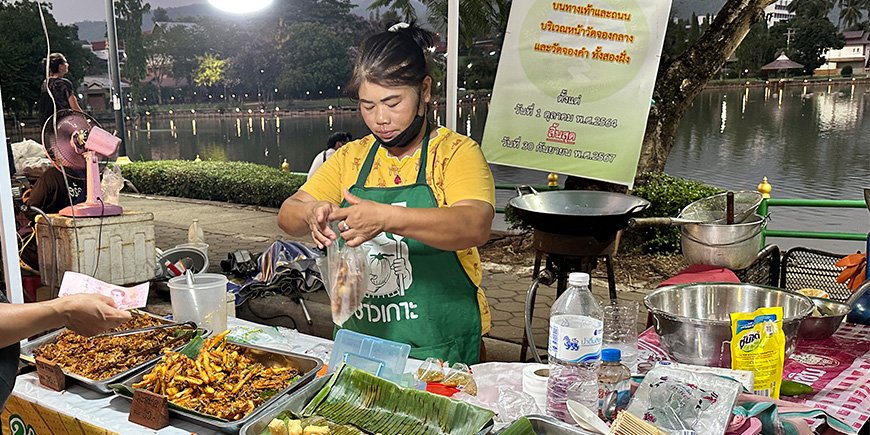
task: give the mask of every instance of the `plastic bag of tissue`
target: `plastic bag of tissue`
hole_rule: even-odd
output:
[[[119,205],[119,194],[124,185],[124,179],[122,175],[120,166],[115,164],[108,164],[103,172],[101,184],[102,192],[102,199],[104,203],[109,204]]]

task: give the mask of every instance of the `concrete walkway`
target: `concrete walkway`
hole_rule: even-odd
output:
[[[277,210],[215,202],[143,195],[124,194],[121,201],[124,210],[150,212],[154,214],[156,246],[164,250],[187,242],[187,229],[194,218],[198,219],[209,247],[209,271],[220,272],[220,260],[226,259],[228,253],[242,249],[256,253],[263,252],[275,239],[293,240],[277,227],[276,220]],[[493,327],[485,341],[487,348],[487,359],[493,361],[517,361],[524,328],[524,306],[526,294],[531,281],[530,268],[514,268],[510,266],[484,263],[485,272],[483,284],[492,312]],[[255,300],[239,308],[238,316],[257,322],[297,328],[302,332],[331,338],[332,326],[328,297],[324,291],[306,295],[306,304],[314,325],[307,325],[300,306],[287,298],[274,296]],[[538,292],[533,323],[537,345],[546,344],[549,311],[554,299],[555,288],[542,286]],[[646,313],[642,306],[643,291],[618,284],[619,300],[637,301],[641,307],[638,319],[638,331],[645,327]],[[161,313],[169,311],[168,294],[159,284],[152,293],[148,308]],[[602,301],[608,298],[607,283],[593,278],[593,293]],[[311,239],[296,239],[309,244]]]

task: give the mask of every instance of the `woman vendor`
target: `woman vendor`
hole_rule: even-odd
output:
[[[350,245],[366,247],[371,273],[363,306],[340,327],[412,345],[411,356],[420,359],[431,357],[472,364],[480,360],[481,337],[490,327],[489,309],[479,287],[482,275],[477,247],[488,240],[494,212],[495,195],[492,174],[477,142],[443,127],[433,125],[428,114],[433,84],[427,58],[434,41],[433,34],[416,26],[402,23],[363,41],[348,90],[358,95],[359,111],[372,134],[343,146],[281,207],[277,223],[288,234],[299,236],[309,232],[319,247],[329,246],[340,236]],[[339,235],[329,227],[336,221]]]

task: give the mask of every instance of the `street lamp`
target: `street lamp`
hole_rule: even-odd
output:
[[[271,4],[272,0],[246,0],[242,1],[236,0],[209,0],[209,3],[213,6],[224,11],[239,14],[251,13],[266,7]]]
[[[337,103],[336,106],[340,108],[340,99],[341,93],[340,95],[341,87],[340,85],[337,85],[336,90]]]

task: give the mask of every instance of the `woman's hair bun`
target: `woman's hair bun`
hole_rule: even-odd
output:
[[[427,51],[431,50],[435,45],[435,34],[428,30],[422,28],[417,25],[415,21],[409,22],[411,23],[399,22],[394,24],[387,29],[389,30],[387,31],[405,35],[413,39],[422,50]]]

